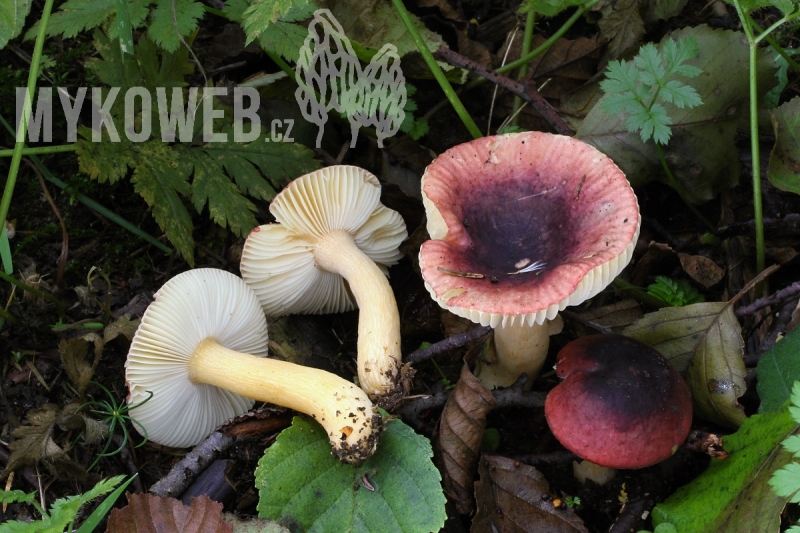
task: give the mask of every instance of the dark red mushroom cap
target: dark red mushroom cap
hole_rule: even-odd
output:
[[[594,335],[580,338],[566,345],[557,355],[556,374],[565,379],[548,394],[545,404],[545,416],[553,434],[562,445],[582,458],[607,467],[630,469],[646,467],[669,458],[685,440],[690,430],[692,417],[691,397],[686,384],[676,369],[653,348],[639,341],[619,335]]]
[[[453,313],[491,327],[525,322],[528,326],[550,320],[569,305],[576,305],[599,293],[625,268],[631,257],[639,231],[640,216],[636,197],[622,171],[606,156],[587,143],[568,137],[539,132],[527,132],[482,138],[450,148],[428,166],[422,179],[423,202],[427,213],[427,227],[431,240],[424,243],[419,254],[421,272],[430,293],[438,303]]]

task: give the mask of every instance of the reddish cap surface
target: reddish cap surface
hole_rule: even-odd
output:
[[[580,338],[566,345],[557,355],[556,374],[565,379],[548,394],[545,404],[545,416],[552,432],[562,445],[582,458],[607,467],[629,469],[646,467],[669,458],[685,440],[691,428],[692,408],[688,387],[676,369],[653,348],[639,341],[619,335],[593,335]]]
[[[569,305],[578,304],[600,292],[629,262],[638,235],[640,219],[637,200],[625,176],[609,158],[590,145],[573,138],[539,132],[527,132],[478,139],[447,150],[429,165],[421,181],[431,240],[422,245],[419,264],[429,292],[446,309],[484,325],[512,324],[517,320],[541,324]]]

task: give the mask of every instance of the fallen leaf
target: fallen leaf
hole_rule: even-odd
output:
[[[128,505],[120,509],[112,509],[105,533],[129,533],[136,532],[143,533],[158,532],[181,533],[232,533],[233,529],[221,516],[222,504],[212,501],[205,495],[192,499],[191,505],[188,506],[173,498],[155,496],[150,494],[133,494],[127,493]]]
[[[103,342],[107,343],[122,335],[131,341],[140,323],[140,319],[131,320],[131,314],[126,313],[105,327],[103,333]]]
[[[621,328],[629,326],[643,317],[643,312],[638,302],[633,299],[626,299],[612,304],[594,308],[590,308],[586,311],[578,313],[581,318],[616,331]]]
[[[480,479],[475,485],[475,493],[477,501],[477,511],[472,524],[471,533],[495,533],[501,531],[505,533],[569,533],[588,532],[582,521],[575,513],[573,509],[565,505],[555,508],[553,504],[554,497],[549,490],[549,484],[542,474],[535,468],[501,456],[484,456],[480,462]]]
[[[770,157],[767,175],[771,183],[782,190],[796,193],[800,193],[800,97],[796,97],[777,108],[770,110],[770,114],[776,137],[776,141]]]
[[[612,1],[608,0],[595,5],[592,10],[602,12],[602,17],[598,22],[602,37],[609,41],[607,49],[607,60],[617,59],[640,42],[645,34],[644,22],[641,15],[640,6],[640,0],[626,0]]]
[[[495,401],[491,393],[470,371],[468,365],[462,367],[460,378],[444,407],[439,425],[438,449],[445,493],[454,501],[460,514],[470,514],[474,508],[473,496],[474,478],[486,424],[486,416],[494,407]]]
[[[793,383],[800,379],[800,359],[798,355],[800,351],[800,329],[795,329],[774,345],[760,357],[756,368],[758,397],[762,400],[759,409],[760,413],[778,410],[790,397]]]
[[[94,367],[87,359],[88,349],[89,345],[87,341],[81,338],[63,339],[59,342],[58,350],[61,357],[61,361],[67,376],[74,386],[79,395],[83,395],[91,380],[94,373]]]
[[[742,358],[744,347],[740,325],[734,314],[731,302],[708,302],[679,307],[667,307],[646,315],[640,320],[624,330],[623,334],[640,340],[654,347],[684,375],[691,392],[695,413],[707,420],[731,427],[738,427],[745,418],[743,408],[737,400],[746,390],[744,379],[746,369]]]
[[[277,522],[270,520],[254,518],[243,519],[231,513],[223,513],[223,518],[233,526],[233,533],[290,533],[289,529],[281,525]]]
[[[724,270],[720,267],[712,260],[706,257],[698,255],[691,255],[679,252],[678,256],[684,270],[691,278],[705,287],[709,288],[720,282],[724,275]]]

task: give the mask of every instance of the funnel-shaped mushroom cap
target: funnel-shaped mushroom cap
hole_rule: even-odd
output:
[[[340,165],[324,168],[296,179],[275,197],[270,206],[270,211],[280,224],[267,224],[254,229],[245,241],[240,268],[243,278],[256,292],[265,312],[272,317],[298,313],[335,313],[354,309],[355,304],[344,279],[337,274],[323,270],[316,265],[313,253],[313,246],[316,240],[333,231],[344,231],[352,235],[357,247],[386,272],[388,266],[395,264],[402,256],[398,247],[407,235],[405,224],[398,213],[380,204],[381,185],[374,175],[359,167]]]
[[[568,449],[583,458],[603,466],[629,469],[646,467],[669,458],[685,440],[691,428],[692,408],[688,387],[676,369],[653,348],[639,341],[619,335],[593,335],[578,339],[566,345],[557,355],[556,374],[565,379],[548,394],[545,404],[545,415],[553,435]]]
[[[155,295],[155,300],[146,310],[131,345],[126,364],[126,378],[130,392],[128,403],[135,404],[148,398],[150,390],[153,398],[131,412],[132,416],[146,428],[149,440],[168,446],[183,447],[195,445],[225,421],[250,409],[254,401],[211,385],[193,383],[189,378],[188,367],[190,357],[201,342],[209,337],[228,349],[263,357],[267,355],[267,322],[255,295],[240,278],[228,272],[214,269],[196,269],[179,274],[167,282]]]
[[[606,287],[629,263],[638,236],[640,217],[636,198],[622,171],[605,155],[578,139],[538,132],[529,132],[481,138],[449,149],[430,163],[422,179],[422,192],[428,218],[428,231],[432,240],[424,243],[420,252],[420,266],[429,292],[441,305],[456,314],[484,325],[541,324],[568,306],[581,303]]]

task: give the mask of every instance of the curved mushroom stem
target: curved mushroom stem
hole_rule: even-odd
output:
[[[333,231],[316,240],[314,248],[314,256],[318,266],[323,269],[341,275],[348,283],[359,308],[358,343],[358,377],[361,388],[375,401],[399,392],[398,378],[402,357],[400,349],[400,319],[394,295],[386,277],[378,266],[358,248],[351,234],[344,231]]]
[[[355,385],[329,372],[274,359],[258,357],[233,351],[222,346],[212,339],[205,339],[195,350],[189,362],[189,378],[192,382],[211,385],[225,389],[245,397],[293,409],[311,416],[325,428],[333,447],[333,454],[341,461],[359,466],[372,455],[375,449],[380,426],[380,416],[364,392]]]
[[[541,325],[535,323],[531,326],[518,322],[513,325],[499,326],[494,329],[494,343],[497,360],[494,364],[482,363],[478,377],[482,384],[490,389],[511,386],[524,373],[529,376],[524,388],[530,388],[542,367],[547,356],[550,335],[560,332],[563,324],[558,316],[552,320],[547,320]]]

